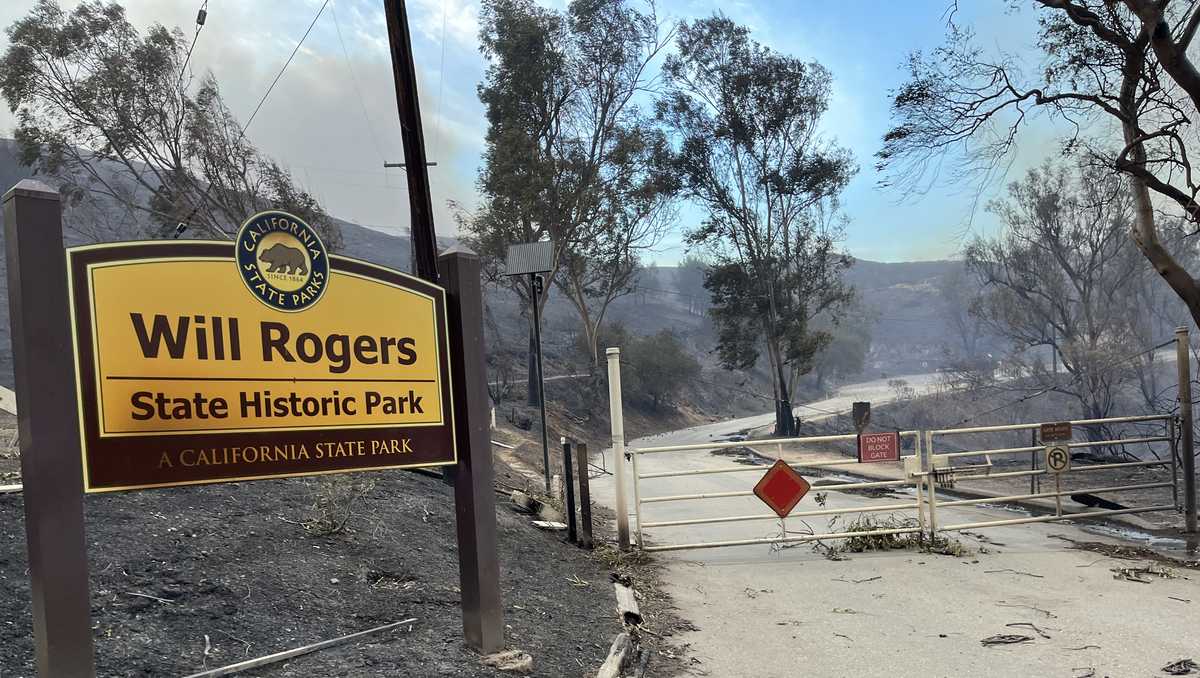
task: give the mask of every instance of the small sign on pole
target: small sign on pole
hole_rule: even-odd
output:
[[[811,486],[803,477],[782,460],[777,460],[755,486],[754,493],[776,513],[780,518],[785,518],[799,501],[807,494]]]
[[[882,433],[862,433],[858,439],[858,461],[862,463],[898,461],[900,457],[899,432],[884,432]]]
[[[1061,422],[1043,423],[1040,427],[1040,440],[1044,443],[1070,441],[1072,438],[1072,425],[1070,421]]]
[[[546,417],[545,395],[541,332],[541,302],[546,282],[544,274],[553,273],[553,262],[554,246],[550,240],[509,245],[504,276],[530,275],[530,301],[535,341],[538,391],[537,399],[540,412],[544,478],[546,493],[550,492],[551,486],[550,463]]]
[[[1045,465],[1048,470],[1054,473],[1062,473],[1070,470],[1070,455],[1069,448],[1064,444],[1056,444],[1046,446],[1046,452]]]

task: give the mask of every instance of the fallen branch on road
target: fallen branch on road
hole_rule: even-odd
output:
[[[988,574],[997,573],[1010,573],[1038,578],[1044,578],[1044,576],[1042,575],[1021,571],[1009,568],[1004,569],[983,571]]]
[[[1052,637],[1043,630],[1031,623],[1025,622],[1020,622],[1016,623],[1010,623],[1006,624],[1006,627],[1027,627],[1031,629],[1044,639],[1049,639]]]
[[[1200,664],[1198,664],[1190,658],[1185,658],[1164,666],[1160,671],[1173,675],[1188,675],[1197,670],[1200,670]]]
[[[1042,613],[1051,618],[1057,618],[1057,616],[1046,610],[1034,606],[1021,604],[1010,604],[1005,601],[1000,601],[995,604],[1002,607],[1022,608],[1034,610]]]
[[[1102,542],[1086,541],[1081,541],[1059,534],[1050,534],[1049,538],[1055,538],[1069,543],[1071,549],[1084,550],[1105,555],[1112,558],[1128,560],[1140,560],[1163,563],[1175,567],[1191,569],[1200,569],[1200,560],[1184,560],[1160,553],[1148,547],[1116,545]]]
[[[1152,564],[1141,567],[1128,567],[1110,568],[1110,571],[1114,573],[1114,579],[1125,580],[1139,583],[1150,584],[1154,580],[1148,577],[1156,577],[1166,579],[1170,579],[1181,578],[1181,576],[1168,568],[1158,567]]]
[[[1034,639],[1029,636],[1017,634],[998,634],[980,640],[981,644],[985,646],[1009,644],[1014,644],[1026,642],[1030,642]]]

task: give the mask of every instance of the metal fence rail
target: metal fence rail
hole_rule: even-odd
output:
[[[912,488],[914,500],[845,508],[816,507],[792,512],[783,520],[773,513],[742,510],[706,515],[647,519],[646,511],[668,503],[719,500],[754,496],[748,482],[747,488],[647,495],[645,483],[662,479],[730,475],[762,474],[764,465],[736,464],[642,472],[642,456],[693,452],[705,454],[723,449],[746,448],[768,460],[772,456],[762,451],[774,449],[776,459],[783,458],[785,447],[832,443],[853,443],[858,436],[850,434],[626,448],[625,454],[632,464],[633,506],[632,518],[635,543],[645,551],[666,551],[763,544],[773,545],[885,535],[918,534],[931,539],[941,532],[1174,510],[1180,510],[1179,466],[1176,421],[1173,415],[1149,415],[1070,421],[1073,427],[1110,427],[1121,424],[1161,427],[1161,431],[1145,431],[1131,435],[1121,432],[1109,438],[1058,443],[1070,451],[1132,445],[1163,445],[1170,449],[1169,458],[1070,464],[1069,469],[1058,474],[1035,463],[1046,447],[1040,444],[1022,445],[936,452],[935,445],[953,437],[1038,430],[1042,423],[1030,423],[900,432],[901,441],[908,441],[912,454],[902,454],[903,479],[871,479],[812,484],[812,491],[845,491],[878,488]],[[656,538],[653,544],[645,544],[644,531],[662,529],[778,520],[780,529],[778,536],[691,540],[675,544]],[[812,517],[903,512],[914,511],[917,524],[808,534],[788,533],[787,522]],[[1062,498],[1084,494],[1098,496],[1170,488],[1173,501],[1114,508],[1064,509]],[[957,522],[938,525],[937,509],[1016,503],[1033,513],[1025,517]],[[1063,479],[1085,478],[1098,471],[1169,466],[1170,478],[1120,483],[1092,483],[1064,489]],[[798,472],[818,469],[851,470],[861,462],[852,458],[833,458],[788,464]],[[1018,478],[1030,478],[1031,491],[991,493],[975,485]],[[1032,469],[1000,470],[997,460],[1032,453]],[[1054,478],[1054,489],[1037,488],[1042,478]],[[970,481],[973,487],[956,486],[962,481]],[[956,485],[953,498],[947,485]]]
[[[646,552],[761,544],[775,544],[916,533],[933,540],[939,532],[1166,511],[1184,511],[1187,530],[1195,530],[1195,479],[1192,470],[1190,377],[1187,332],[1181,328],[1176,338],[1181,390],[1179,415],[1159,414],[1046,422],[1045,435],[1066,438],[1055,451],[1057,462],[1051,470],[1037,460],[1050,453],[1037,433],[1043,422],[896,432],[913,454],[904,455],[901,443],[902,478],[872,475],[843,482],[811,484],[811,490],[831,492],[884,488],[912,488],[914,500],[837,508],[824,506],[789,512],[785,518],[742,505],[709,514],[676,509],[675,514],[647,520],[646,511],[676,505],[705,507],[720,501],[742,504],[740,499],[754,495],[750,484],[701,482],[705,478],[722,477],[754,479],[764,466],[741,464],[689,464],[684,454],[669,467],[642,473],[643,457],[674,453],[708,453],[723,449],[748,448],[767,459],[759,450],[774,448],[776,460],[782,459],[785,446],[856,442],[857,434],[848,434],[635,447],[626,446],[621,397],[619,349],[607,348],[616,498],[618,543],[625,549],[631,540]],[[710,537],[671,543],[658,538],[647,546],[644,531],[760,522],[779,520],[778,536],[735,538]],[[916,524],[873,525],[863,522],[838,532],[788,532],[787,521],[813,517],[910,511],[916,511]],[[1019,504],[1028,515],[1023,517],[938,523],[937,508],[956,509],[998,504]],[[1156,458],[1104,459],[1077,455],[1079,450],[1133,446],[1145,446]],[[850,471],[862,462],[855,458],[837,457],[789,464],[794,471],[829,469]],[[993,441],[970,450],[970,435],[1031,432],[1029,442],[998,447]],[[1168,467],[1169,477],[1140,478],[1123,475],[1064,485],[1063,480],[1094,478],[1096,472],[1137,470]],[[1170,504],[1156,493],[1137,506],[1117,504],[1099,496],[1169,489]],[[697,487],[645,495],[645,484],[672,478],[695,478]],[[627,501],[627,459],[632,468],[632,512]],[[938,454],[935,445],[957,438],[959,446]],[[1087,440],[1072,440],[1071,433],[1078,427],[1090,428]],[[1029,479],[1029,492],[1014,492],[1014,479]],[[1014,467],[1012,458],[1029,453],[1029,468]],[[1079,502],[1083,510],[1064,509],[1063,496]],[[999,492],[983,489],[989,483],[1002,483]],[[1042,479],[1053,479],[1053,489],[1042,489]],[[1165,459],[1155,450],[1169,449]]]
[[[989,433],[1035,431],[1042,423],[1032,423],[930,430],[925,432],[921,468],[917,474],[926,484],[929,532],[948,531],[1162,511],[1179,511],[1178,447],[1175,432],[1176,424],[1173,415],[1145,415],[1141,416],[1077,420],[1069,422],[1072,427],[1091,427],[1121,424],[1156,424],[1164,428],[1161,435],[1122,436],[1092,440],[1055,443],[1071,450],[1086,448],[1165,443],[1169,446],[1169,459],[1140,460],[1091,464],[1071,464],[1061,473],[1036,466],[1036,453],[1045,449],[1045,445],[1037,445],[957,451],[938,454],[935,446],[939,438]],[[1053,514],[998,520],[986,520],[938,525],[937,508],[986,504],[1021,503],[1027,508],[1040,506],[1031,500],[1054,499]],[[1062,497],[1121,493],[1167,487],[1172,489],[1172,503],[1143,506],[1072,511],[1063,509]],[[1062,489],[1063,479],[1103,470],[1142,468],[1170,466],[1170,480]],[[966,481],[984,482],[1026,477],[1031,480],[1031,492],[959,499],[938,499],[937,486]],[[1031,470],[993,472],[992,456],[1014,455],[1034,452]],[[1041,491],[1032,484],[1044,477],[1054,478],[1055,491]],[[956,461],[981,457],[987,462],[981,466],[955,466]]]

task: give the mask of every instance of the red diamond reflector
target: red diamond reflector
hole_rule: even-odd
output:
[[[807,494],[811,486],[805,479],[787,464],[781,460],[777,460],[773,466],[767,471],[754,488],[754,493],[782,518],[786,517],[800,500]]]

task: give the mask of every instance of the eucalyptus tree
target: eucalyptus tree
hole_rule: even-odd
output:
[[[660,131],[645,127],[623,132],[614,150],[614,170],[598,189],[600,205],[593,220],[583,228],[575,244],[564,249],[556,284],[576,310],[590,359],[589,368],[595,376],[599,364],[598,334],[610,306],[616,299],[634,292],[642,269],[641,255],[656,245],[672,226],[677,215],[674,199],[675,188],[671,173],[661,171],[667,142]]]
[[[1192,233],[1200,222],[1200,178],[1192,167],[1200,99],[1200,74],[1189,51],[1200,24],[1200,2],[1177,0],[1032,0],[996,4],[1019,12],[1033,10],[1027,35],[1039,52],[1033,60],[976,37],[971,27],[955,24],[956,8],[953,4],[946,43],[929,53],[914,53],[908,60],[909,79],[891,96],[895,124],[885,135],[876,166],[905,191],[926,188],[939,171],[950,170],[953,181],[966,174],[992,175],[1004,168],[1030,122],[1040,114],[1067,130],[1063,149],[1126,179],[1132,205],[1129,233],[1144,258],[1187,306],[1193,320],[1200,320],[1200,287],[1177,244],[1164,236],[1164,226],[1181,217],[1192,223]]]
[[[508,244],[544,240],[554,242],[550,276],[577,310],[595,360],[595,335],[609,303],[629,289],[637,263],[637,254],[656,243],[667,186],[649,164],[657,142],[637,101],[654,80],[649,67],[664,46],[652,3],[642,9],[625,0],[573,0],[564,11],[544,7],[531,0],[484,0],[481,15],[481,49],[489,64],[478,92],[488,119],[484,160],[477,180],[483,203],[478,212],[462,221],[474,244],[491,263],[496,279]],[[550,287],[536,300],[527,277],[503,279],[525,306],[546,304]],[[535,403],[537,395],[534,360],[528,360],[528,402]],[[534,339],[530,331],[530,356]]]
[[[223,238],[251,213],[271,207],[292,211],[314,225],[332,251],[341,247],[340,230],[311,195],[294,184],[287,170],[257,151],[222,99],[215,77],[204,75],[195,94],[188,93],[194,81],[187,66],[188,41],[182,33],[157,24],[142,32],[130,23],[120,3],[90,0],[65,11],[53,0],[38,0],[29,13],[6,28],[10,44],[0,59],[0,92],[18,119],[15,135],[23,163],[54,179],[70,206],[92,201],[83,211],[89,221],[76,227],[85,237],[113,239],[178,235],[180,225],[195,234]]]
[[[764,352],[775,391],[778,433],[792,432],[792,400],[797,377],[811,370],[815,354],[831,339],[829,333],[812,327],[813,319],[823,313],[834,316],[854,295],[841,276],[852,260],[838,250],[841,228],[837,197],[857,170],[848,151],[823,138],[818,130],[830,98],[831,75],[824,66],[775,52],[751,39],[747,29],[720,15],[684,24],[678,30],[677,51],[664,61],[665,93],[658,102],[658,114],[675,137],[672,164],[683,192],[704,210],[704,221],[685,235],[690,246],[702,249],[711,265],[705,271],[705,287],[712,293],[710,313],[718,326],[718,356],[723,367],[732,370],[751,370]]]

